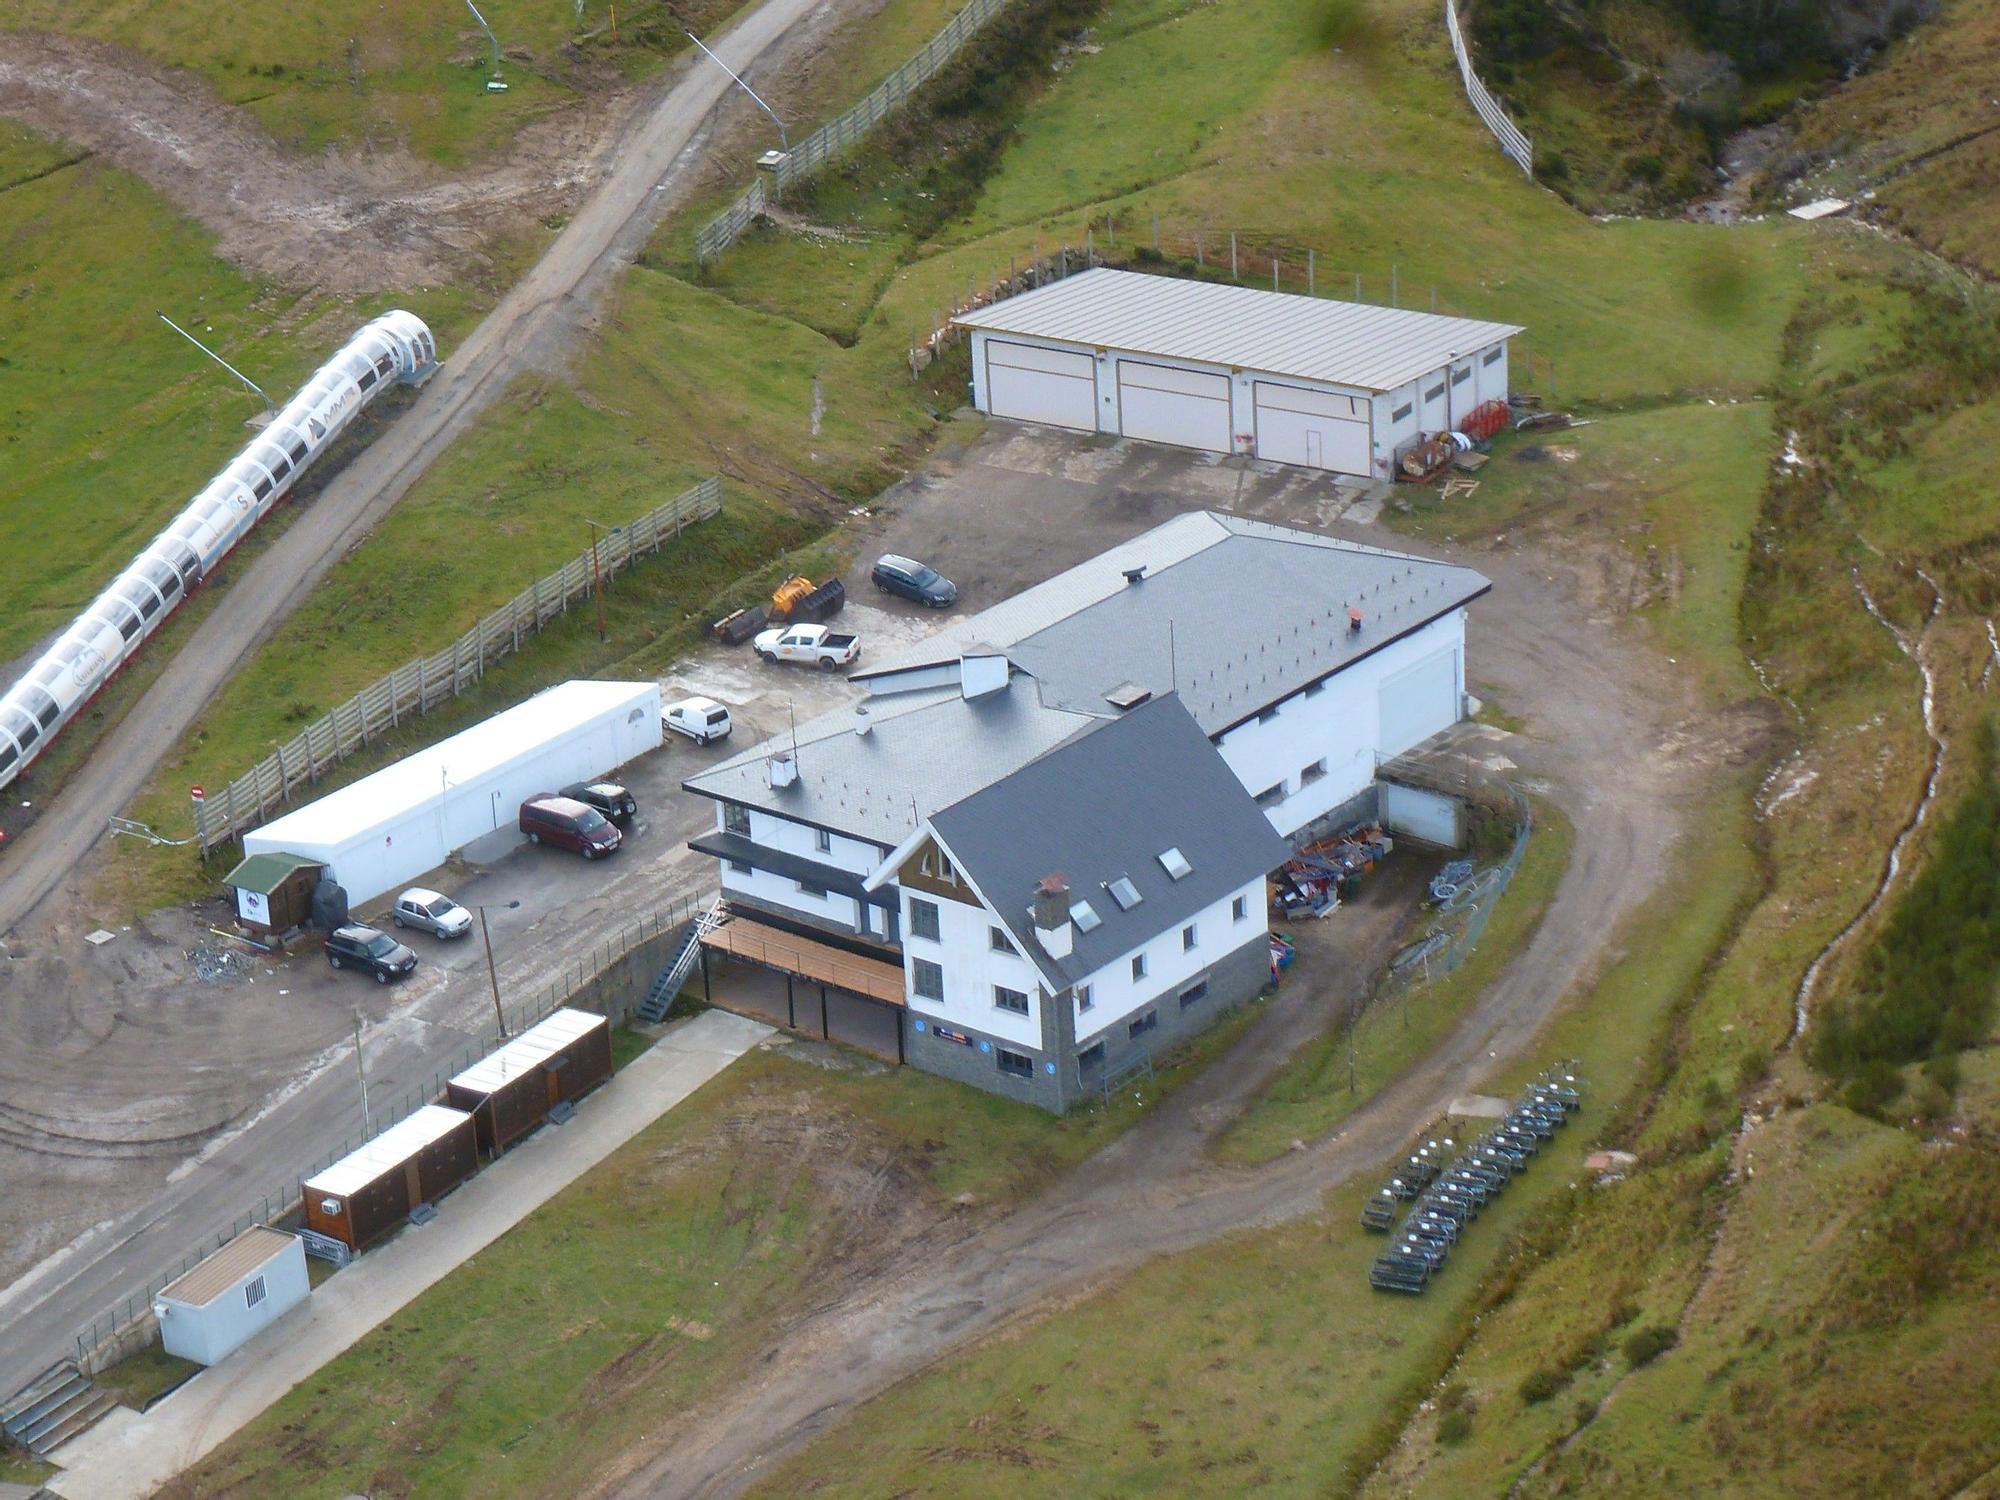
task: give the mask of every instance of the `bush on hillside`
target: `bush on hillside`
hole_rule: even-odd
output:
[[[1862,1112],[1878,1114],[1904,1090],[1899,1067],[1961,1051],[1985,1035],[2000,974],[2000,778],[1996,778],[1995,734],[1991,722],[1982,722],[1975,737],[1975,784],[1940,831],[1923,873],[1904,890],[1886,927],[1867,950],[1851,996],[1825,1010],[1810,1048],[1812,1062],[1842,1082],[1844,1101]]]
[[[1652,1325],[1637,1330],[1624,1340],[1622,1351],[1629,1366],[1636,1369],[1649,1363],[1678,1343],[1677,1332],[1671,1325]]]

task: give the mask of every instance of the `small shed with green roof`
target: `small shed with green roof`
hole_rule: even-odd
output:
[[[247,929],[268,934],[285,932],[309,924],[312,895],[326,868],[319,859],[287,852],[260,852],[246,857],[225,879],[225,885],[233,892],[237,922]]]

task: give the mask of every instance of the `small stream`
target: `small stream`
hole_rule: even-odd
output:
[[[1922,718],[1931,746],[1931,761],[1925,787],[1916,810],[1892,844],[1882,879],[1867,903],[1818,954],[1805,972],[1795,998],[1795,1019],[1787,1042],[1795,1042],[1801,1037],[1809,1019],[1812,998],[1824,966],[1842,949],[1852,935],[1880,909],[1899,875],[1906,845],[1925,823],[1934,804],[1943,766],[1945,743],[1935,724],[1935,679],[1924,648],[1928,631],[1941,612],[1944,596],[1933,578],[1918,568],[1917,574],[1932,591],[1932,606],[1914,643],[1882,613],[1857,568],[1852,575],[1854,586],[1868,612],[1891,633],[1901,651],[1917,665],[1922,679]],[[1988,623],[1989,640],[1993,639],[1992,626]]]

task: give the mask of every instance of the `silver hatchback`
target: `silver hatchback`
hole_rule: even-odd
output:
[[[473,920],[471,912],[442,894],[423,888],[412,888],[399,895],[391,911],[392,921],[397,928],[417,928],[446,939],[461,937],[469,933]]]

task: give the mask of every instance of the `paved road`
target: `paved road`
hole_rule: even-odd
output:
[[[670,196],[660,186],[733,84],[712,64],[683,64],[677,80],[613,153],[607,176],[538,262],[456,351],[414,404],[336,477],[282,537],[238,578],[167,668],[0,863],[0,934],[16,926],[65,881],[105,832],[107,816],[126,807],[216,693],[338,560],[359,543],[517,374],[553,359],[619,266],[629,261]],[[825,0],[767,0],[710,45],[740,74],[768,56]]]
[[[1473,676],[1497,686],[1506,705],[1535,728],[1520,752],[1526,774],[1544,779],[1575,825],[1572,862],[1536,937],[1437,1050],[1353,1116],[1331,1138],[1254,1169],[1223,1169],[1205,1159],[1205,1144],[1254,1094],[1298,1032],[1298,1017],[1274,1005],[1235,1049],[1148,1120],[1047,1195],[980,1233],[930,1247],[910,1265],[856,1285],[829,1307],[785,1330],[754,1379],[675,1419],[640,1450],[617,1460],[591,1493],[655,1497],[735,1494],[872,1397],[1001,1328],[1111,1281],[1152,1258],[1314,1212],[1328,1188],[1374,1170],[1450,1101],[1523,1052],[1557,1004],[1605,960],[1608,937],[1657,890],[1706,768],[1687,748],[1703,739],[1675,722],[1674,693],[1654,665],[1580,607],[1544,558],[1517,550],[1454,556],[1495,578],[1494,594],[1473,609],[1469,650]],[[1076,455],[1002,425],[955,478],[916,496],[886,543],[921,542],[952,522],[952,496],[975,492],[1082,515],[1103,515],[1066,476]],[[1117,485],[1127,502],[1161,499],[1167,509],[1186,508],[1196,483],[1225,488],[1228,476],[1189,468],[1162,497]],[[1264,519],[1312,524],[1323,501],[1301,488],[1253,510]],[[1347,534],[1377,544],[1392,540],[1373,528]]]

